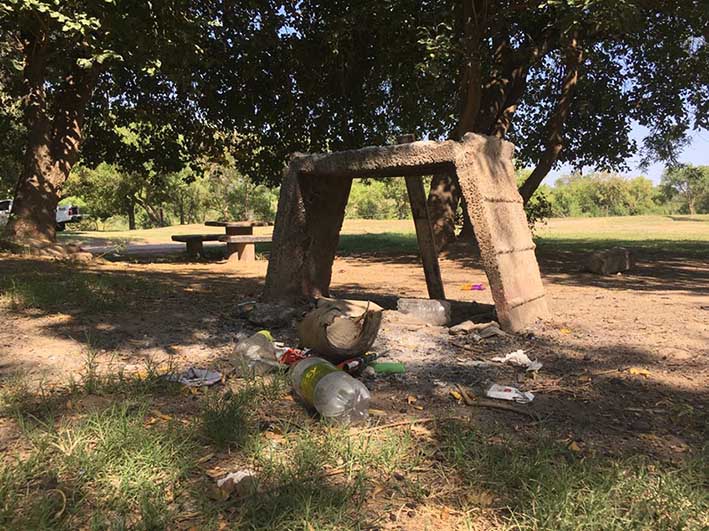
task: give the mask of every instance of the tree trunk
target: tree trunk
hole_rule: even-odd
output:
[[[439,252],[456,239],[455,230],[455,219],[456,211],[460,197],[457,181],[454,177],[448,174],[437,174],[433,176],[427,202],[427,207],[432,227],[434,242],[437,251]]]
[[[463,46],[467,60],[461,73],[463,84],[461,95],[463,103],[459,122],[452,137],[459,140],[467,131],[504,138],[511,125],[514,114],[526,90],[528,70],[550,50],[558,35],[542,28],[538,34],[529,38],[527,44],[515,49],[503,27],[497,35],[492,35],[492,69],[483,80],[482,73],[481,44],[489,34],[488,2],[473,0],[463,3]],[[440,250],[455,239],[454,216],[460,201],[460,189],[454,178],[444,175],[434,177],[429,195],[428,205],[438,249]],[[457,238],[467,240],[474,239],[472,224],[467,214],[467,209],[463,209],[464,226]]]
[[[26,92],[25,122],[28,130],[28,137],[24,165],[18,180],[10,219],[4,230],[3,238],[17,244],[48,243],[56,240],[56,210],[62,187],[78,158],[84,110],[95,84],[94,74],[77,68],[66,76],[56,97],[53,121],[48,115],[48,108],[45,79],[48,44],[45,36],[41,34],[27,39],[23,44],[25,63],[23,75]]]
[[[24,163],[15,190],[15,195],[11,215],[3,233],[4,239],[15,242],[52,241],[56,238],[56,208],[58,201],[58,194],[56,188],[58,179],[51,155],[51,124],[46,112],[46,93],[44,83],[47,51],[45,42],[39,38],[24,43],[25,63],[23,75],[27,93],[27,102],[24,114],[28,135]]]
[[[127,212],[128,218],[129,230],[136,230],[135,209],[135,202],[133,198],[128,200]]]
[[[461,79],[460,96],[462,104],[460,110],[460,120],[451,137],[459,141],[466,133],[475,129],[475,123],[479,114],[482,96],[482,64],[480,54],[480,41],[483,29],[487,24],[487,2],[476,0],[463,2],[463,47],[467,58],[461,70]],[[455,218],[461,195],[455,176],[447,174],[438,174],[433,176],[427,202],[427,207],[433,232],[435,246],[438,252],[456,240],[455,227]]]
[[[696,215],[695,198],[692,194],[688,198],[688,206],[689,214],[693,216],[694,215]]]

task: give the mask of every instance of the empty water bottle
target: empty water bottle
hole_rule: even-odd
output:
[[[428,299],[412,299],[400,298],[397,303],[397,308],[400,312],[411,315],[416,318],[426,323],[437,326],[444,326],[449,324],[451,317],[451,306],[450,302],[444,300]]]
[[[279,366],[275,353],[275,349],[272,336],[267,330],[263,330],[245,339],[238,342],[231,358],[231,360],[239,376],[246,376],[261,375],[276,370]]]
[[[296,363],[291,369],[290,375],[292,384],[297,393],[306,403],[315,407],[322,417],[342,423],[353,423],[367,419],[370,396],[368,389],[360,382],[322,358],[310,357]]]

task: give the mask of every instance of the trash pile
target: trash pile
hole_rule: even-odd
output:
[[[343,300],[320,298],[315,307],[300,312],[290,307],[249,301],[238,306],[238,316],[256,327],[269,326],[239,340],[229,358],[236,377],[251,378],[277,372],[287,372],[294,393],[306,407],[316,410],[324,420],[346,424],[366,421],[370,411],[371,390],[376,388],[378,376],[386,376],[407,386],[421,377],[434,385],[452,386],[455,380],[443,378],[450,383],[440,382],[433,373],[436,366],[479,376],[484,369],[507,366],[522,369],[522,374],[534,375],[543,365],[519,348],[502,356],[487,355],[484,359],[452,358],[457,347],[469,351],[475,350],[470,342],[486,347],[491,341],[509,345],[515,338],[501,329],[489,314],[484,322],[479,322],[481,314],[451,326],[455,309],[450,301],[399,298],[396,311],[386,310],[371,301]],[[524,405],[534,400],[533,393],[487,379],[485,387],[476,391],[477,398],[513,401]],[[207,386],[222,381],[222,375],[215,371],[191,368],[184,373],[171,376],[172,380],[188,386]],[[285,329],[284,337],[290,336],[291,346],[275,340],[270,329]],[[471,395],[465,395],[466,404],[477,399]],[[292,330],[296,331],[298,343],[295,347]]]

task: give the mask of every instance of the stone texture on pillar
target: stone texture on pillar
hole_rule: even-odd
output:
[[[282,185],[264,294],[264,300],[291,300],[299,298],[329,296],[332,267],[351,187],[352,179],[348,177],[337,179],[319,179],[302,173],[300,166],[301,160],[296,155],[286,171]]]
[[[466,149],[462,150],[455,164],[461,191],[464,196],[480,249],[484,269],[488,278],[500,323],[504,329],[514,331],[521,330],[538,318],[548,316],[544,289],[534,251],[535,247],[523,207],[523,201],[517,189],[512,160],[514,145],[496,138],[476,135],[466,135],[463,140]]]
[[[460,141],[433,142],[429,141],[359,149],[328,154],[294,155],[286,171],[282,185],[264,295],[268,301],[328,295],[331,271],[352,178],[361,177],[391,177],[455,172],[479,241],[483,265],[487,274],[501,325],[508,330],[515,331],[548,314],[542,283],[521,198],[517,191],[512,160],[513,144],[492,137],[468,134]]]

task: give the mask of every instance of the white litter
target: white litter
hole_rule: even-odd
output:
[[[227,474],[224,478],[217,480],[217,487],[223,491],[227,495],[234,492],[239,496],[246,496],[254,494],[258,487],[258,479],[254,471],[247,469],[237,471]]]
[[[213,385],[221,381],[222,376],[219,372],[206,369],[201,369],[192,367],[182,373],[178,374],[171,374],[167,376],[167,379],[171,381],[175,381],[190,387],[201,387]]]
[[[527,371],[538,371],[544,365],[536,360],[531,360],[521,349],[503,356],[492,357],[491,361],[505,363],[509,363],[515,366],[525,367]]]
[[[516,388],[507,386],[502,386],[494,383],[486,392],[486,397],[504,400],[513,401],[520,403],[530,403],[534,398],[534,394],[530,392],[523,392]]]

